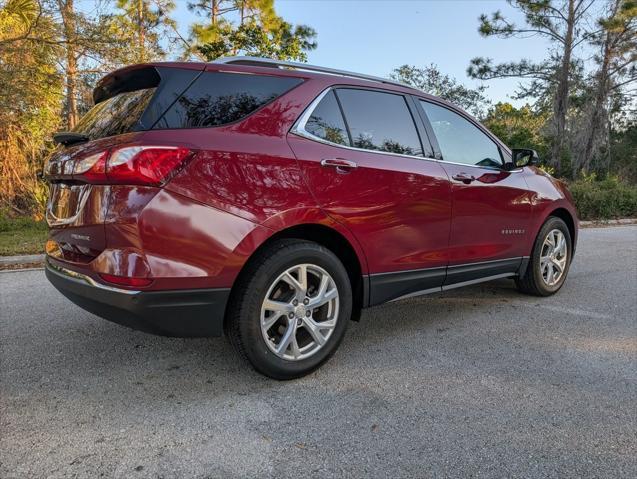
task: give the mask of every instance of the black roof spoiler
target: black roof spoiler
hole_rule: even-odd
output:
[[[112,97],[120,93],[133,91],[155,87],[159,85],[161,78],[155,66],[142,64],[118,70],[106,76],[99,81],[93,92],[93,99],[96,104]]]

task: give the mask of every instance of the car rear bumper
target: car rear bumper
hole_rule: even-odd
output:
[[[45,272],[48,280],[65,296],[80,307],[107,320],[138,330],[158,335],[180,337],[201,337],[220,336],[223,332],[223,319],[230,292],[230,288],[157,291],[132,291],[101,285],[88,276],[54,265],[47,261]]]

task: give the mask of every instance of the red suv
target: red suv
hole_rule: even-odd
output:
[[[358,320],[362,308],[414,295],[435,292],[511,276],[522,291],[538,295],[554,294],[564,283],[577,240],[578,222],[571,197],[564,185],[533,165],[537,159],[533,150],[511,150],[464,111],[416,89],[381,78],[287,62],[235,56],[213,63],[158,63],[137,65],[118,70],[101,80],[93,93],[95,104],[73,131],[55,135],[60,146],[44,167],[51,188],[47,216],[50,227],[46,273],[51,283],[75,304],[106,319],[144,331],[173,336],[216,336],[225,332],[240,353],[260,372],[278,379],[296,378],[313,370],[334,354],[351,319]]]

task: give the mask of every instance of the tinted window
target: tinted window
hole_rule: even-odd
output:
[[[276,98],[301,82],[302,80],[293,78],[227,73],[205,72],[195,82],[167,111],[154,128],[190,128],[218,126],[240,120],[260,107]]]
[[[141,118],[142,126],[146,129],[150,128],[160,119],[163,114],[181,95],[201,72],[197,70],[168,67],[159,67],[155,69],[159,74],[161,78],[155,95]]]
[[[313,111],[305,126],[305,130],[309,133],[330,142],[350,146],[349,136],[337,101],[334,92],[330,91],[324,97]]]
[[[446,108],[421,100],[422,105],[428,117],[438,141],[443,156],[443,160],[452,162],[485,167],[501,167],[502,163],[498,147],[490,138],[468,120]]]
[[[85,134],[91,139],[95,139],[127,133],[134,130],[144,111],[148,105],[156,89],[150,88],[129,92],[121,93],[97,104],[83,116],[76,126],[73,131]]]
[[[352,146],[372,150],[377,150],[402,154],[422,156],[422,149],[415,125],[405,99],[402,95],[367,90],[345,89],[338,89],[337,93],[351,134]]]

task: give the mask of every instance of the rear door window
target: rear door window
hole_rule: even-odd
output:
[[[408,106],[405,97],[401,95],[370,90],[363,90],[347,88],[343,88],[335,91],[341,103],[346,121],[350,131],[353,147],[365,149],[415,156],[423,156],[423,151],[415,123]]]
[[[242,119],[259,108],[275,99],[303,81],[297,78],[214,72],[205,72],[186,90],[155,125],[154,129],[211,127],[231,123]]]
[[[314,136],[330,142],[342,145],[351,146],[350,141],[346,126],[339,106],[334,93],[331,89],[323,98],[312,112],[310,117],[307,121],[304,128],[306,132]]]
[[[155,92],[155,88],[147,88],[118,94],[97,104],[83,116],[72,131],[81,133],[87,136],[92,140],[131,132],[135,131],[142,116]]]

